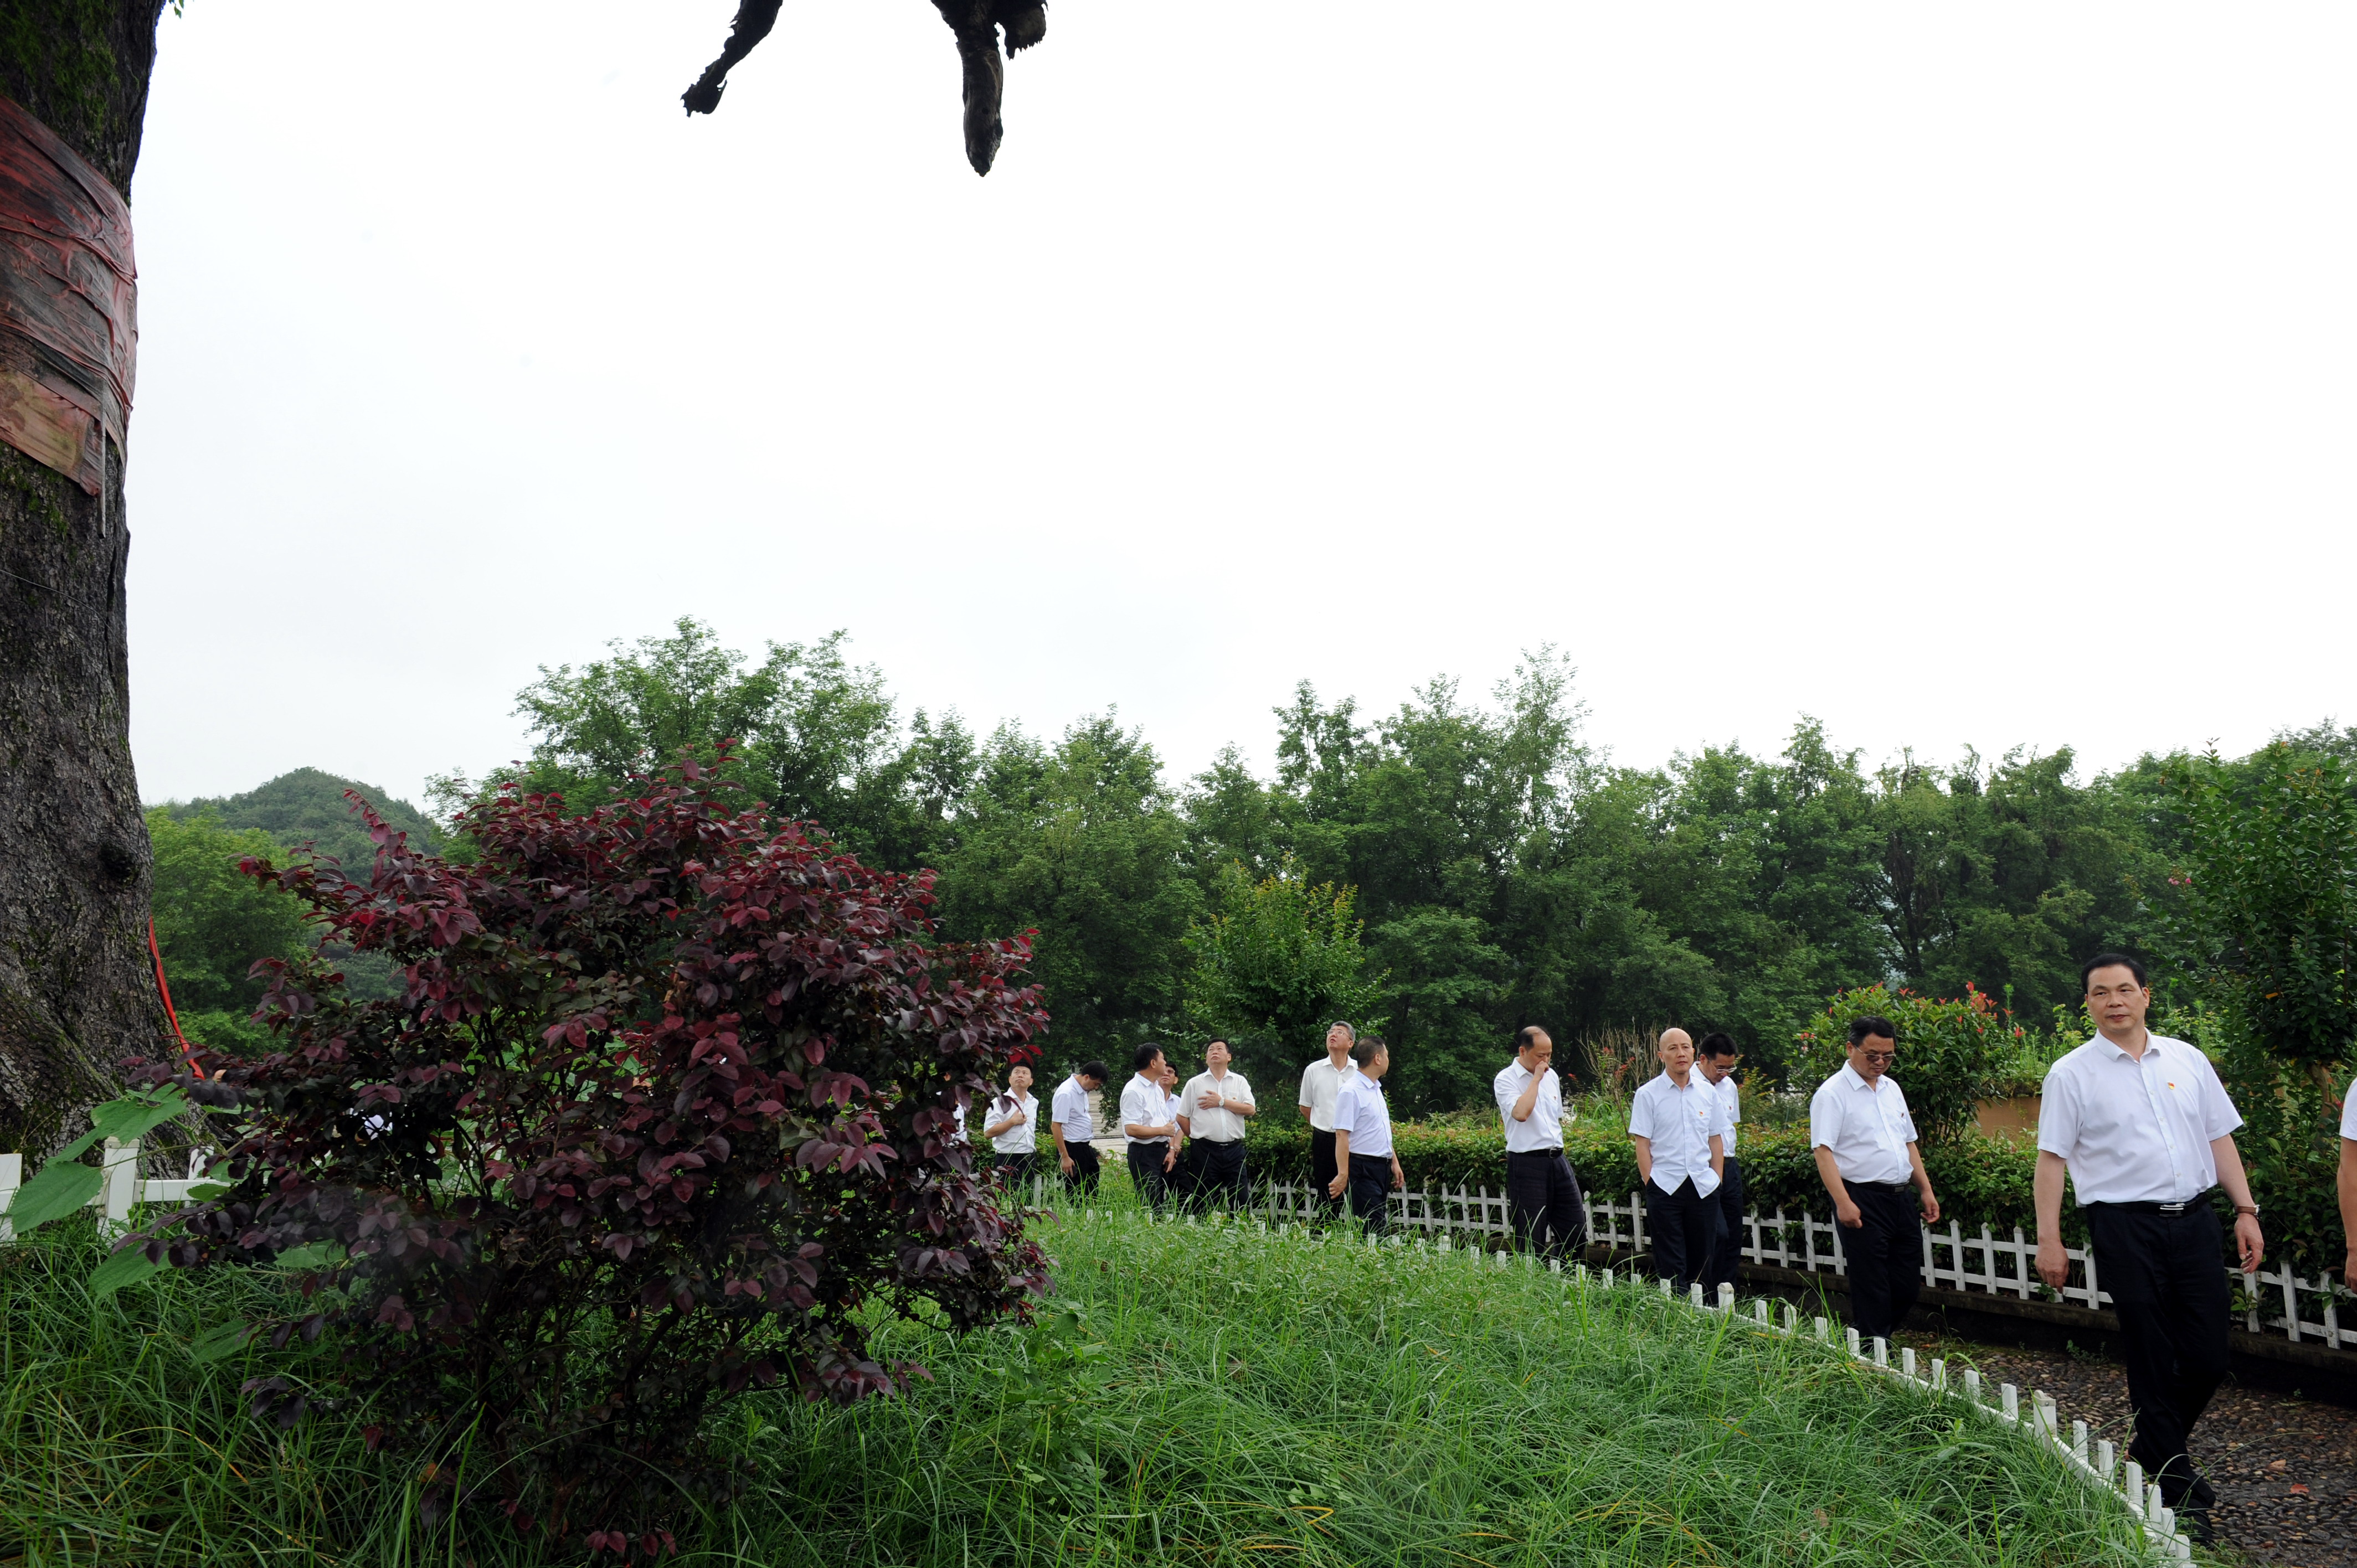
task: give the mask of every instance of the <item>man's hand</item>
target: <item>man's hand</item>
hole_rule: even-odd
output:
[[[2256,1216],[2244,1214],[2237,1216],[2234,1226],[2234,1234],[2240,1255],[2244,1273],[2255,1273],[2264,1259],[2264,1239]]]
[[[1935,1195],[1927,1188],[1921,1193],[1923,1223],[1936,1225],[1941,1218],[1941,1208]]]
[[[1069,1178],[1074,1172],[1075,1163],[1069,1152],[1060,1151],[1060,1162],[1061,1173]]]
[[[1223,1109],[1225,1105],[1224,1098],[1218,1091],[1207,1090],[1199,1100],[1198,1109]]]
[[[1328,1185],[1327,1190],[1329,1197],[1340,1198],[1342,1195],[1347,1183],[1347,1176],[1345,1173],[1338,1171],[1337,1175]]]
[[[2357,1243],[2352,1243],[2344,1262],[2344,1280],[2353,1290],[2357,1290]]]
[[[1405,1185],[1403,1168],[1394,1156],[1393,1163],[1394,1189],[1404,1190]]]
[[[2069,1261],[2066,1250],[2060,1239],[2043,1238],[2039,1242],[2035,1259],[2035,1269],[2041,1281],[2059,1291],[2067,1282],[2069,1272]]]
[[[1164,1166],[1166,1174],[1174,1167],[1178,1156],[1176,1148],[1174,1146],[1166,1156]]]
[[[1862,1213],[1853,1200],[1844,1197],[1837,1201],[1835,1206],[1837,1220],[1844,1228],[1861,1229],[1863,1224]]]

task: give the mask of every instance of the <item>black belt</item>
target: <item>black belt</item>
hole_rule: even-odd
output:
[[[2209,1208],[2210,1193],[2206,1191],[2190,1199],[2167,1203],[2152,1200],[2109,1201],[2083,1204],[2083,1208],[2105,1208],[2131,1212],[2175,1215]]]
[[[1380,1154],[1365,1155],[1353,1152],[1350,1157],[1354,1164],[1362,1160],[1383,1164],[1387,1167],[1394,1156],[1388,1151]]]
[[[1200,1137],[1190,1140],[1197,1144],[1221,1147],[1239,1145],[1245,1140],[1240,1139],[1222,1140]]]
[[[1561,1145],[1551,1148],[1520,1151],[1508,1151],[1509,1160],[1533,1157],[1550,1158],[1562,1157],[1565,1152]]]
[[[1911,1189],[1912,1182],[1905,1181],[1885,1182],[1845,1181],[1846,1187],[1864,1187],[1895,1195],[1903,1194]]]

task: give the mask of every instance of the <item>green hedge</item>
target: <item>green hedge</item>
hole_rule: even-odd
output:
[[[1971,1134],[1925,1150],[1926,1166],[1948,1218],[1970,1230],[1984,1223],[2002,1237],[2018,1225],[2028,1237],[2035,1234],[2033,1187],[2036,1153],[2030,1144]],[[2284,1179],[2263,1165],[2251,1170],[2255,1197],[2264,1211],[2271,1261],[2288,1252],[2301,1273],[2311,1274],[2338,1268],[2342,1257],[2341,1230],[2330,1179]],[[1502,1190],[1505,1166],[1502,1133],[1495,1129],[1405,1122],[1394,1127],[1394,1144],[1411,1188],[1458,1187]],[[1739,1144],[1749,1208],[1831,1219],[1831,1206],[1816,1171],[1805,1128],[1744,1129]],[[1624,1133],[1574,1124],[1566,1129],[1566,1152],[1587,1193],[1622,1201],[1640,1186],[1631,1144]],[[1304,1122],[1281,1122],[1270,1118],[1251,1124],[1247,1153],[1257,1178],[1304,1179],[1308,1170],[1309,1132]],[[2067,1241],[2083,1246],[2086,1238],[2080,1214],[2066,1194],[2062,1222]],[[2231,1221],[2231,1209],[2220,1197],[2221,1219]]]

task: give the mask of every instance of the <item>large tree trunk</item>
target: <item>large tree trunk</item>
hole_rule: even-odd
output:
[[[0,444],[0,1150],[42,1154],[86,1124],[86,1107],[113,1093],[122,1058],[157,1051],[166,1033],[147,945],[151,860],[129,744],[124,585],[128,549],[122,447],[101,435],[98,494],[13,446]],[[162,0],[7,0],[0,17],[0,89],[127,197],[139,145]]]

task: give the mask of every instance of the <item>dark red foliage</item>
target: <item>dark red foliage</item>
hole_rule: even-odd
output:
[[[995,1205],[953,1133],[963,1103],[1044,1026],[1019,940],[961,946],[932,941],[929,877],[878,875],[727,797],[691,763],[636,800],[568,819],[554,798],[503,793],[462,823],[471,865],[416,854],[371,813],[378,857],[364,881],[323,865],[245,868],[307,902],[337,944],[392,953],[408,979],[404,998],[356,1004],[318,963],[277,964],[266,1004],[278,1049],[258,1060],[204,1054],[199,1085],[176,1062],[146,1069],[238,1112],[228,1193],[159,1225],[156,1241],[177,1264],[258,1262],[327,1240],[345,1257],[304,1278],[307,1314],[262,1326],[276,1342],[327,1334],[371,1447],[464,1474],[465,1497],[620,1554],[667,1543],[683,1478],[715,1483],[698,1436],[716,1401],[781,1381],[815,1399],[849,1400],[893,1390],[909,1371],[872,1359],[862,1323],[928,1302],[957,1329],[1022,1313],[1045,1283],[1040,1252]],[[317,1393],[274,1379],[249,1391],[264,1417],[323,1419]]]

